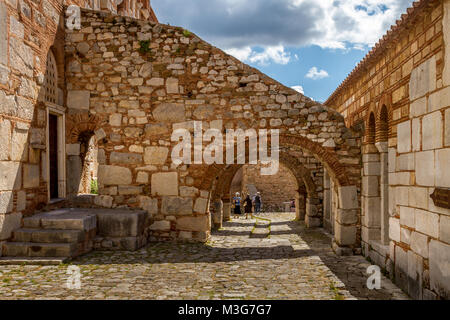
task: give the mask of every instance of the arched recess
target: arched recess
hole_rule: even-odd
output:
[[[333,191],[335,194],[336,206],[332,207],[334,220],[334,231],[333,247],[338,254],[349,254],[355,249],[361,246],[359,241],[360,235],[359,218],[360,210],[358,192],[358,186],[360,182],[360,159],[358,154],[347,151],[336,152],[335,148],[331,147],[327,148],[318,143],[301,136],[289,135],[282,134],[279,138],[279,143],[280,149],[291,148],[296,148],[300,150],[305,150],[320,162],[326,170],[333,184]],[[224,169],[224,165],[213,164],[208,167],[199,178],[196,186],[201,190],[213,190],[213,186],[217,177],[219,177]],[[317,213],[309,213],[305,215],[310,217],[311,226],[316,226],[321,225],[321,220]],[[311,206],[311,212],[315,209]]]
[[[67,116],[67,128],[66,132],[67,148],[67,177],[68,175],[67,191],[70,198],[75,198],[81,194],[88,194],[95,191],[91,190],[92,183],[96,178],[97,164],[103,162],[101,154],[104,154],[102,141],[97,138],[103,138],[99,133],[100,129],[104,124],[99,116],[86,113],[79,113]]]

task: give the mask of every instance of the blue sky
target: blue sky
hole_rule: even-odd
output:
[[[411,4],[412,0],[233,0],[152,0],[151,4],[160,22],[183,27],[195,33],[202,38],[270,76],[287,86],[292,87],[318,101],[325,101],[377,41]]]

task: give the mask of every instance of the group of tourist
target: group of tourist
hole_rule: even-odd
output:
[[[244,212],[246,216],[246,219],[248,219],[248,214],[253,215],[253,213],[258,214],[261,212],[262,202],[260,192],[257,192],[253,199],[250,198],[250,194],[247,193],[243,201],[241,200],[240,193],[236,191],[236,194],[232,202],[234,215],[243,215],[241,207],[243,206]]]

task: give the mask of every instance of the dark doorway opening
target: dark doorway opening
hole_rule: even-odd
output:
[[[50,182],[49,180],[50,186],[50,198],[55,199],[59,197],[58,182],[58,116],[51,114],[49,114],[49,166]]]

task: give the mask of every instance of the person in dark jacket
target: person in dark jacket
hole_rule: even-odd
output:
[[[254,199],[254,205],[255,213],[258,214],[260,213],[261,209],[261,204],[262,204],[260,192],[257,192],[257,193]]]
[[[241,198],[239,192],[236,192],[236,196],[234,197],[233,198],[234,211],[234,215],[241,215]]]
[[[249,194],[248,193],[245,199],[243,205],[244,203],[244,208],[246,216],[246,219],[248,219],[248,215],[250,212],[251,216],[252,217],[253,217],[252,212],[252,201]]]

